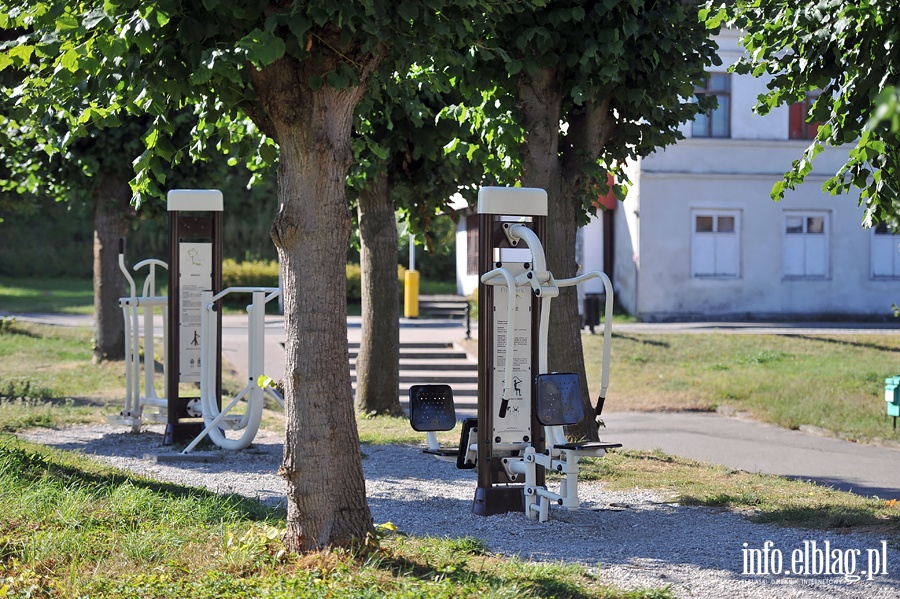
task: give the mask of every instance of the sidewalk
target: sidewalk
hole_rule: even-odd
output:
[[[886,447],[856,443],[773,426],[746,419],[710,413],[684,412],[679,413],[611,412],[602,415],[606,428],[600,432],[604,440],[622,443],[624,448],[644,450],[658,449],[666,453],[743,470],[810,480],[845,491],[887,499],[900,499],[900,450]],[[886,431],[892,426],[885,421]]]

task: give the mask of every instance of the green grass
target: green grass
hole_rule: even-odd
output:
[[[287,597],[544,597],[671,598],[669,588],[622,590],[601,585],[587,568],[571,564],[536,564],[493,556],[478,538],[447,539],[408,537],[386,525],[380,528],[378,545],[352,551],[332,550],[297,556],[285,554],[280,538],[284,528],[284,512],[247,499],[152,481],[105,467],[82,457],[17,441],[7,435],[0,435],[0,502],[5,507],[0,518],[0,594],[9,597],[160,597],[179,596],[233,598],[250,596]],[[731,470],[652,452],[614,452],[601,459],[586,459],[582,479],[602,479],[609,489],[657,488],[682,504],[737,508],[756,521],[844,531],[862,531],[896,540],[900,531],[900,508],[897,503],[866,499],[787,479]]]
[[[743,471],[665,454],[659,451],[638,451],[616,450],[601,458],[583,459],[579,480],[603,480],[604,487],[613,490],[627,490],[635,488],[651,488],[668,495],[671,500],[680,504],[732,508],[746,513],[750,519],[756,522],[823,530],[866,532],[900,540],[900,505],[897,501],[868,498],[785,477]]]
[[[272,597],[477,597],[671,597],[668,588],[625,591],[601,586],[588,570],[576,565],[534,564],[488,555],[478,539],[422,539],[382,530],[384,537],[373,551],[325,551],[303,556],[284,555],[280,541],[284,514],[251,501],[146,480],[96,465],[86,459],[0,437],[0,596],[17,597],[215,596],[224,598],[265,595]],[[867,532],[900,541],[900,507],[897,502],[865,498],[781,477],[750,473],[652,452],[616,451],[599,460],[584,460],[582,480],[601,480],[608,489],[650,488],[678,503],[739,510],[755,521],[828,530]],[[50,426],[99,418],[110,409],[97,400],[122,387],[122,365],[91,366],[88,331],[9,322],[0,329],[0,381],[7,382],[13,364],[38,392],[0,399],[0,429],[10,431],[37,425]],[[810,353],[802,348],[747,340],[706,341],[718,367],[707,369],[716,376],[742,369],[777,369]],[[635,342],[645,360],[624,360],[634,364],[652,364],[654,375],[671,376],[693,357],[666,353],[681,343],[694,344],[709,336],[687,335]],[[357,421],[362,443],[422,443],[425,436],[410,429],[405,419],[377,417]],[[885,352],[880,345],[850,337],[868,351]],[[457,443],[459,431],[442,433],[443,444]],[[77,372],[80,380],[53,378],[60,372]],[[725,353],[719,343],[738,343]],[[74,388],[85,395],[79,399],[69,392]],[[271,415],[275,427],[281,415]]]
[[[613,373],[606,409],[705,410],[727,408],[790,428],[815,426],[858,440],[897,437],[884,414],[883,379],[897,373],[900,335],[793,336],[775,335],[616,335],[613,348]],[[733,470],[651,452],[620,451],[585,466],[585,477],[602,479],[611,488],[645,487],[664,491],[680,503],[740,509],[759,521],[841,530],[877,530],[898,538],[898,506],[787,479]],[[90,331],[5,321],[0,324],[0,431],[94,421],[117,410],[125,389],[122,363],[90,365]],[[357,422],[362,443],[423,443],[424,436],[411,430],[405,419],[362,418]],[[178,594],[192,593],[193,583],[225,589],[230,583],[211,574],[189,581],[180,577],[128,579],[127,585],[144,584]],[[584,337],[588,363],[599,364],[599,337]],[[251,527],[234,538],[253,545],[269,530]],[[441,441],[449,446],[458,442],[458,430],[441,434]],[[0,564],[8,563],[3,558],[7,531],[0,526]],[[277,428],[282,419],[280,412],[270,413],[266,422]],[[143,550],[152,555],[155,542],[149,534],[137,535],[149,540]],[[391,536],[389,543],[419,542]],[[589,368],[589,379],[597,376],[596,368]],[[428,544],[412,553],[431,550]],[[343,567],[359,568],[353,560]],[[127,584],[110,578],[108,584]]]
[[[0,323],[0,431],[13,431],[28,427],[90,422],[99,420],[104,412],[112,412],[124,394],[124,367],[122,363],[109,362],[98,365],[91,365],[91,335],[89,330],[81,328],[55,327],[2,319]]]
[[[276,598],[315,597],[419,597],[431,599],[465,597],[529,597],[651,599],[672,597],[668,589],[621,590],[601,585],[586,568],[576,565],[530,563],[492,556],[478,539],[427,539],[404,536],[382,526],[379,541],[353,551],[331,550],[299,556],[286,554],[281,542],[285,513],[248,499],[151,481],[100,466],[82,457],[22,443],[0,435],[0,501],[4,507],[0,520],[0,597],[216,597],[222,599],[261,596]]]
[[[35,313],[54,312],[88,314],[93,313],[93,288],[91,279],[56,278],[52,279],[22,279],[0,276],[0,312],[17,313]]]
[[[884,439],[900,441],[900,432],[894,431],[886,416],[884,396],[884,378],[900,374],[900,335],[877,335],[861,333],[852,335],[748,335],[708,334],[614,335],[609,389],[606,404],[606,410],[715,410],[720,408],[747,413],[756,419],[786,428],[817,427],[847,439],[865,441]],[[602,354],[600,337],[584,336],[586,363],[598,365]],[[588,366],[588,378],[594,396],[599,390],[599,367]]]

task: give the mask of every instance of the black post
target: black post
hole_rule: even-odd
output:
[[[187,405],[193,402],[199,403],[199,393],[182,395],[181,383],[197,384],[199,380],[199,362],[193,363],[183,372],[181,325],[192,331],[193,337],[187,343],[193,347],[199,328],[199,297],[195,288],[185,289],[182,284],[182,269],[189,266],[181,264],[183,244],[195,244],[199,247],[209,246],[209,275],[210,291],[217,292],[222,290],[222,233],[223,217],[221,192],[213,190],[174,190],[169,192],[168,201],[169,242],[168,295],[168,354],[169,364],[166,383],[167,411],[167,423],[164,445],[188,443],[203,431],[204,425],[202,420],[191,415]],[[221,359],[217,354],[216,374],[216,396],[221,398]],[[216,319],[217,348],[221,348],[221,319]],[[196,327],[189,326],[196,321]]]

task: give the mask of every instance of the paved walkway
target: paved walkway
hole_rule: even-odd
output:
[[[900,500],[900,450],[850,442],[782,428],[749,420],[710,413],[660,413],[604,412],[605,430],[603,439],[622,443],[624,448],[650,450],[659,449],[666,453],[749,471],[780,475],[812,481],[863,495]]]
[[[659,449],[667,453],[745,470],[812,480],[844,490],[885,499],[900,499],[900,450],[851,442],[783,429],[749,420],[706,413],[634,413],[609,411],[604,413],[606,428],[604,438],[634,449]],[[619,334],[711,333],[841,334],[845,333],[900,334],[900,330],[895,323],[676,323],[668,324],[637,323],[615,326]],[[459,322],[402,319],[401,342],[434,341],[459,342],[465,335]],[[226,316],[223,323],[223,350],[227,358],[240,369],[246,364],[246,317]],[[266,371],[274,376],[284,371],[283,352],[280,343],[284,338],[283,317],[266,317]],[[34,315],[19,318],[40,320],[57,324],[90,324],[90,318],[61,315]],[[358,341],[361,334],[360,319],[352,317],[348,321],[348,340]],[[615,380],[609,389],[613,398]]]

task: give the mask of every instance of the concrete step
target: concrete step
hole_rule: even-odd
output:
[[[402,384],[447,384],[452,386],[468,384],[477,384],[477,374],[461,373],[454,371],[400,371],[399,382]],[[355,383],[357,379],[355,371],[351,371],[351,382]]]
[[[399,364],[401,372],[408,370],[417,371],[431,370],[444,372],[447,371],[466,371],[477,372],[477,365],[466,360],[452,359],[454,360],[444,360],[436,358],[430,359],[423,359],[411,361],[401,359]],[[351,360],[350,364],[351,370],[355,370],[356,364],[356,360]]]
[[[432,350],[449,349],[453,348],[453,344],[444,342],[411,342],[407,343],[405,342],[400,345],[401,352],[407,349],[423,349]],[[359,349],[361,343],[355,342],[348,342],[348,347],[351,351]]]
[[[444,349],[433,351],[416,351],[410,352],[401,350],[400,355],[401,361],[406,360],[435,360],[437,359],[450,361],[453,360],[461,360],[468,361],[468,357],[465,352],[452,349]],[[356,360],[359,355],[358,351],[350,350],[349,354],[350,360]]]
[[[449,384],[453,390],[454,398],[457,409],[472,412],[477,409],[477,381],[478,375],[476,363],[468,358],[465,352],[455,349],[452,343],[415,342],[417,343],[402,343],[400,348],[399,397],[402,406],[407,410],[409,387],[418,384]],[[350,370],[352,385],[356,387],[356,360],[358,356],[359,343],[351,343],[349,347],[350,355]]]

